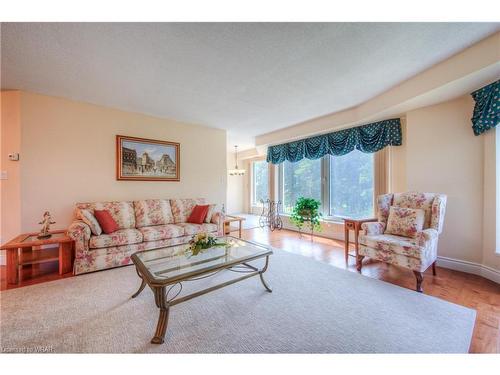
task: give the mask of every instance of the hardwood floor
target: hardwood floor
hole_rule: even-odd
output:
[[[424,274],[424,293],[461,305],[475,309],[477,313],[476,323],[470,350],[471,353],[500,353],[500,285],[481,277],[443,268],[437,267],[437,276],[433,276],[430,270]],[[243,230],[243,238],[271,245],[276,248],[303,255],[356,273],[354,257],[350,257],[347,267],[344,258],[343,242],[324,238],[316,237],[311,241],[309,236],[300,237],[297,232],[284,230],[272,232],[258,228]],[[415,289],[415,279],[413,273],[407,270],[368,259],[364,261],[362,272],[364,276],[380,279],[410,289]],[[32,279],[27,279],[21,282],[19,286],[9,286],[9,289],[71,276],[60,276],[56,274],[49,274]],[[0,289],[4,291],[7,287],[5,280],[5,266],[0,266]],[[43,274],[47,270],[34,270]]]

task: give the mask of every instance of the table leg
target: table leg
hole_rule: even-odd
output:
[[[355,230],[355,256],[357,260],[359,247],[358,241],[359,233],[359,229],[356,225],[354,232]]]
[[[18,249],[7,249],[7,283],[10,284],[17,284],[18,280]]]
[[[59,248],[59,274],[62,275],[71,272],[73,267],[73,242],[66,242],[64,243],[60,243]]]
[[[242,234],[242,222],[240,219],[239,224],[239,237],[241,240]]]
[[[345,246],[345,260],[346,264],[348,262],[349,250],[349,230],[347,226],[345,224],[344,228]]]
[[[155,336],[152,338],[151,343],[156,344],[160,344],[164,343],[164,338],[166,331],[168,323],[169,311],[169,305],[166,299],[165,291],[165,287],[160,287],[158,288],[154,288],[154,292],[156,305],[160,308],[160,312],[156,329]]]
[[[266,260],[265,265],[263,269],[259,271],[259,275],[262,283],[265,288],[268,292],[272,293],[272,289],[271,288],[264,279],[263,277],[263,273],[267,270],[269,262],[269,256],[266,256]]]
[[[142,280],[141,284],[139,288],[131,297],[131,298],[135,298],[142,292],[146,285],[146,283],[142,278]]]

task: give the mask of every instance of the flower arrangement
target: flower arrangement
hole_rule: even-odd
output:
[[[227,246],[227,242],[217,242],[217,239],[207,233],[203,232],[204,233],[199,233],[193,236],[189,243],[188,251],[190,251],[192,255],[197,256],[202,250],[207,249],[213,247],[222,247]]]

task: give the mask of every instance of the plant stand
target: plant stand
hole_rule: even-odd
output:
[[[281,217],[279,213],[280,211],[281,201],[272,201],[269,199],[263,200],[262,198],[260,202],[262,205],[262,211],[259,220],[259,226],[262,228],[268,227],[272,232],[276,229],[281,230],[283,227],[283,222]]]
[[[311,242],[313,242],[314,236],[314,228],[313,226],[309,224],[311,228],[310,234],[310,238]],[[306,232],[304,232],[300,229],[299,230],[299,235],[301,239],[303,234],[303,233],[306,234]],[[304,220],[304,224],[309,223],[310,223],[310,220]]]

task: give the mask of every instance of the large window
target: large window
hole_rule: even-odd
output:
[[[282,163],[281,172],[281,191],[282,210],[286,213],[291,213],[296,200],[301,196],[313,198],[321,200],[321,175],[322,177],[321,169],[322,167],[320,159],[316,160],[302,159],[301,161],[294,163],[287,162]]]
[[[323,216],[327,218],[332,218],[345,216],[356,217],[370,217],[374,215],[374,154],[367,154],[356,150],[344,156],[326,156],[320,159],[314,160],[303,159],[297,163],[283,162],[279,168],[279,190],[282,203],[282,211],[287,214],[291,213],[296,200],[302,196],[321,200]]]
[[[329,216],[369,217],[373,216],[374,176],[374,153],[369,154],[354,150],[348,154],[341,156],[329,156]]]
[[[252,206],[260,206],[260,200],[269,198],[269,172],[268,163],[265,161],[254,161],[252,164],[252,174],[253,178],[252,195]]]

